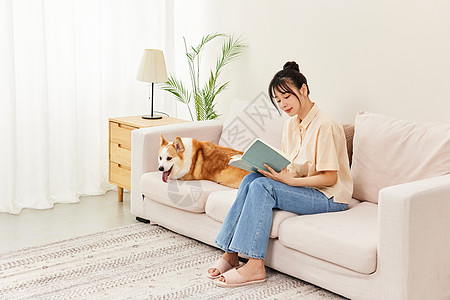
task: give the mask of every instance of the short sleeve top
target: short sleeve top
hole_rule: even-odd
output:
[[[301,121],[298,115],[291,117],[285,121],[282,139],[282,151],[290,158],[291,163],[288,167],[288,171],[296,177],[307,177],[317,175],[324,171],[337,171],[338,179],[334,185],[327,187],[316,187],[316,189],[322,192],[329,198],[334,197],[333,201],[340,203],[350,203],[353,190],[353,184],[351,176],[348,156],[345,135],[342,125],[335,121],[330,117],[319,109],[315,103],[305,118]]]

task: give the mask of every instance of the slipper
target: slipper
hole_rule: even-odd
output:
[[[220,274],[213,276],[208,272],[207,273],[207,277],[210,279],[215,279],[220,277],[225,272],[231,269],[240,267],[244,264],[241,262],[239,262],[239,266],[238,267],[234,267],[225,260],[222,257],[218,259],[212,267],[207,270],[215,269],[219,270]]]
[[[215,279],[213,282],[217,285],[223,287],[237,287],[254,284],[261,283],[265,282],[265,277],[264,279],[248,281],[236,270],[238,269],[232,269],[222,274],[226,281],[225,282],[219,281],[221,280]]]

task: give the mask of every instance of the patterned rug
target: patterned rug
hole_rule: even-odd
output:
[[[221,288],[213,284],[205,275],[206,270],[221,256],[221,251],[213,247],[177,234],[155,225],[141,224],[134,224],[123,227],[63,241],[6,253],[0,253],[0,299],[344,299],[325,290],[267,268],[267,283],[232,289]]]

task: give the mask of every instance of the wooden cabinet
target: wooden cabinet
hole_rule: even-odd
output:
[[[141,116],[127,116],[129,117],[109,118],[109,182],[117,186],[118,194],[118,201],[123,202],[123,189],[131,190],[131,131],[135,129],[149,127],[188,122],[188,121],[170,117],[163,117],[162,119],[154,120],[143,119]]]

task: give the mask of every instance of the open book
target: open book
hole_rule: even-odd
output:
[[[259,139],[256,139],[244,152],[242,155],[234,155],[229,162],[229,165],[243,169],[252,172],[258,172],[258,169],[269,171],[264,165],[265,163],[277,172],[279,172],[289,165],[290,163],[289,159],[286,158],[282,152],[278,150]]]

